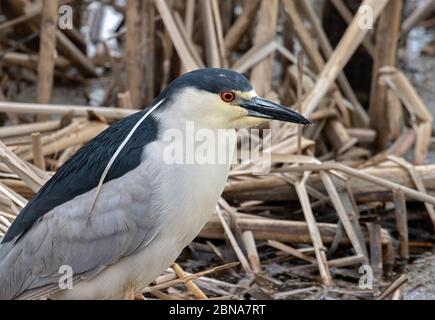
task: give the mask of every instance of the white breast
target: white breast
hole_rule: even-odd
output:
[[[225,164],[208,164],[200,165],[196,163],[192,164],[182,164],[158,166],[153,168],[154,164],[162,163],[162,159],[158,159],[162,153],[162,148],[168,145],[157,142],[150,145],[147,149],[147,155],[150,161],[146,161],[147,165],[144,169],[159,173],[153,177],[158,181],[159,189],[156,193],[160,198],[158,201],[162,203],[162,207],[161,216],[163,229],[161,233],[168,232],[168,237],[173,238],[173,241],[177,243],[177,250],[181,250],[193,240],[209,219],[224,188],[230,169],[230,164],[235,146],[235,131],[232,131],[233,137],[230,154],[228,151],[228,146],[223,143],[216,145],[216,152],[222,154],[227,153],[227,160]]]
[[[145,160],[135,171],[134,176],[146,178],[155,189],[150,203],[143,203],[143,207],[151,205],[155,208],[159,208],[157,234],[150,244],[136,254],[127,257],[106,269],[94,278],[88,281],[81,282],[71,291],[64,291],[55,298],[78,299],[123,298],[125,288],[132,287],[138,291],[146,286],[168,268],[175,260],[181,252],[199,233],[211,216],[226,183],[230,168],[230,162],[223,164],[208,164],[204,165],[192,164],[167,165],[162,160],[163,149],[168,145],[158,140],[148,145],[145,151]],[[217,152],[226,152],[228,145],[217,145]],[[228,154],[229,159],[232,159],[232,154]],[[131,183],[131,181],[125,181],[126,184]]]

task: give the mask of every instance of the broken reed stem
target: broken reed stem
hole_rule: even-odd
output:
[[[32,11],[20,16],[13,19],[8,20],[0,24],[0,32],[26,22],[40,15],[40,11],[38,10],[32,10]]]
[[[302,113],[301,106],[301,101],[303,94],[303,81],[304,73],[303,69],[304,63],[304,54],[301,50],[298,54],[297,59],[298,57],[297,66],[298,77],[297,82],[297,106],[296,111],[300,113]],[[298,135],[297,146],[298,150],[297,154],[302,154],[302,130],[303,130],[302,126],[298,126]]]
[[[328,264],[329,268],[340,268],[357,265],[360,264],[366,264],[367,260],[368,259],[364,256],[360,255],[356,255],[354,256],[346,257],[329,260],[328,259]],[[293,267],[292,266],[292,270],[314,271],[317,267],[315,264],[306,264],[308,265],[304,265]]]
[[[150,294],[158,299],[165,300],[178,300],[181,298],[177,297],[176,298],[172,296],[162,292],[160,290],[156,290],[151,292],[150,293]]]
[[[142,16],[141,3],[144,1],[136,0],[127,0],[126,5],[126,22],[127,26],[125,62],[127,75],[128,90],[130,94],[131,103],[134,108],[138,108],[142,105],[143,86],[142,51]]]
[[[259,0],[245,0],[243,6],[243,10],[242,14],[241,14],[230,28],[226,34],[224,41],[226,53],[229,53],[239,45],[241,39],[254,21],[260,2]]]
[[[42,152],[44,156],[55,154],[77,144],[82,144],[88,142],[94,138],[100,133],[106,129],[107,129],[108,125],[104,123],[94,121],[86,123],[88,125],[80,126],[76,132],[72,132],[68,135],[66,135],[48,143],[43,146]],[[20,157],[27,161],[32,160],[33,153],[31,152],[20,154]]]
[[[373,275],[376,280],[374,283],[375,286],[377,286],[380,278],[381,278],[383,270],[382,257],[381,231],[381,227],[377,218],[374,222],[366,223],[367,228],[369,232],[370,244],[370,264],[373,271]]]
[[[409,258],[409,252],[408,229],[408,225],[407,214],[406,201],[405,196],[403,192],[397,190],[393,190],[393,196],[395,209],[396,225],[398,233],[399,243],[399,255],[402,260],[407,261]]]
[[[82,116],[87,117],[90,111],[91,112],[109,119],[121,119],[138,111],[139,110],[104,107],[95,107],[85,106],[69,105],[39,104],[16,102],[8,102],[0,101],[0,112],[24,114],[35,114],[58,115],[65,115],[70,114],[74,116]]]
[[[57,46],[61,54],[65,56],[84,76],[95,77],[99,76],[91,59],[80,50],[65,34],[58,29],[56,33],[57,37]]]
[[[37,88],[37,102],[41,104],[46,104],[51,102],[53,85],[55,60],[56,36],[59,0],[43,0],[42,5],[41,29],[39,54]],[[44,117],[39,116],[37,120],[43,120]]]
[[[306,255],[298,250],[286,244],[273,240],[268,240],[268,245],[274,248],[291,255],[295,257],[303,260],[313,264],[317,264],[315,259],[311,257]]]
[[[387,298],[397,290],[402,287],[402,286],[408,282],[408,277],[405,275],[401,275],[389,285],[376,299],[377,300],[383,300]]]
[[[309,232],[313,245],[315,249],[315,253],[321,278],[324,285],[331,285],[332,280],[327,263],[326,255],[323,244],[318,227],[313,214],[310,204],[308,195],[306,190],[304,181],[302,181],[295,183],[295,189],[298,194],[308,228]]]
[[[60,129],[62,120],[53,120],[51,121],[41,122],[25,124],[21,124],[10,126],[0,127],[0,139],[18,136],[23,136],[31,134],[35,132],[41,132],[39,133]]]
[[[43,150],[40,133],[34,133],[31,135],[32,151],[33,157],[35,165],[42,170],[45,170],[45,162]]]
[[[4,184],[0,182],[0,193],[9,199],[16,205],[20,208],[24,208],[26,205],[28,201],[22,196]]]
[[[361,43],[370,29],[366,28],[360,28],[360,21],[364,20],[365,11],[359,9],[352,22],[347,29],[344,35],[319,76],[315,85],[302,103],[302,108],[304,115],[309,115],[316,109],[335,81],[338,75]],[[388,0],[364,0],[360,7],[372,7],[373,20],[376,20],[388,2]]]
[[[329,59],[333,52],[333,48],[322,26],[322,22],[321,22],[312,5],[309,1],[299,1],[298,4],[307,17],[317,37],[321,49],[326,58]],[[341,72],[338,77],[338,81],[343,92],[353,105],[358,116],[362,126],[367,127],[369,126],[370,119],[367,113],[359,101],[344,72]]]
[[[221,66],[225,68],[229,68],[229,63],[227,58],[227,54],[225,49],[224,40],[224,33],[222,21],[222,17],[219,6],[218,0],[212,0],[211,2],[213,15],[214,19],[216,33],[218,45],[219,55],[220,53]]]
[[[348,9],[347,5],[342,1],[344,0],[331,0],[332,3],[335,7],[338,12],[341,16],[346,22],[349,26],[352,22],[353,18],[352,12]],[[366,35],[362,42],[362,45],[370,56],[374,58],[374,54],[375,48],[373,42],[372,44],[371,34],[369,33],[370,34]]]
[[[204,33],[207,40],[204,44],[206,51],[207,64],[212,67],[221,67],[220,55],[217,34],[216,29],[215,18],[213,14],[212,1],[205,0],[201,0],[200,3],[203,15]]]
[[[332,180],[328,172],[324,171],[320,172],[320,176],[332,202],[339,218],[353,247],[358,255],[367,255],[364,244],[360,240],[355,229],[345,208],[343,204]]]
[[[156,27],[155,12],[156,14],[155,6],[152,0],[142,1],[142,31],[143,29],[142,36],[142,69],[144,81],[143,88],[144,86],[144,94],[143,105],[147,106],[150,105],[155,97],[155,81],[157,77],[155,70],[156,70]]]
[[[258,22],[254,39],[254,45],[263,44],[267,41],[276,37],[276,32],[278,17],[278,0],[261,0],[259,12]],[[256,64],[251,73],[251,81],[257,92],[261,96],[267,96],[272,89],[272,80],[273,52],[265,59]]]
[[[428,194],[425,186],[420,175],[415,169],[413,165],[409,163],[404,159],[394,156],[389,156],[388,159],[398,164],[407,170],[417,190],[424,194]],[[425,206],[428,212],[433,225],[433,228],[435,228],[435,210],[433,205],[426,203],[425,202]]]
[[[179,284],[183,284],[187,282],[187,281],[194,280],[206,275],[223,271],[237,266],[241,263],[237,262],[233,262],[225,265],[220,266],[216,267],[181,278],[161,283],[144,289],[142,293],[146,293],[151,292],[157,290],[162,290]]]
[[[206,299],[208,298],[204,293],[193,281],[194,280],[189,280],[185,282],[185,284],[189,291],[191,291],[197,299]],[[187,276],[187,275],[181,267],[176,263],[174,263],[172,267],[172,268],[179,278],[183,278]]]
[[[216,208],[216,210],[218,217],[227,236],[235,253],[241,264],[243,268],[247,274],[253,274],[253,272],[243,252],[238,244],[236,239],[226,221],[222,214],[220,207],[217,204]]]
[[[195,14],[196,0],[187,0],[185,13],[184,22],[186,30],[186,34],[191,38],[193,34],[194,22]]]
[[[391,90],[393,90],[403,103],[407,110],[410,114],[412,123],[416,132],[416,139],[414,153],[414,164],[421,164],[425,162],[427,156],[430,143],[431,131],[433,117],[414,87],[402,71],[387,66],[382,68],[379,72],[383,74],[380,79],[381,83],[386,83]]]
[[[159,12],[164,24],[175,47],[186,70],[191,71],[199,68],[194,59],[190,53],[177,27],[171,12],[166,1],[164,0],[153,0]]]
[[[45,182],[42,178],[37,175],[34,170],[32,170],[30,166],[11,151],[8,148],[1,140],[0,143],[0,159],[9,167],[11,171],[15,173],[35,192],[39,191],[39,190]]]
[[[281,168],[272,170],[273,173],[293,172],[316,171],[328,171],[333,170],[340,171],[349,175],[381,186],[391,190],[397,189],[401,190],[409,197],[414,199],[418,201],[425,202],[435,205],[435,197],[425,194],[409,188],[387,180],[382,178],[376,177],[344,165],[340,163],[324,163],[322,164],[304,164],[297,167]]]
[[[260,272],[261,272],[261,265],[255,241],[252,231],[244,231],[242,235],[243,240],[246,250],[250,264],[254,273],[256,274]]]
[[[133,103],[131,98],[130,91],[127,91],[123,93],[121,92],[117,94],[118,105],[120,108],[124,108],[126,109],[130,108],[130,110],[133,106]]]
[[[384,150],[388,141],[388,135],[389,127],[384,123],[387,116],[386,102],[387,86],[379,82],[380,76],[379,68],[389,66],[394,67],[396,63],[396,54],[397,50],[403,0],[390,1],[381,15],[376,32],[376,44],[373,69],[372,75],[370,104],[369,111],[372,126],[378,131],[376,143],[379,150]]]

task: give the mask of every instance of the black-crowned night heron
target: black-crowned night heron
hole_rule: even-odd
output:
[[[194,122],[195,130],[207,129],[213,132],[224,129],[235,134],[235,129],[256,126],[266,119],[275,119],[305,125],[311,123],[297,113],[277,104],[258,97],[249,81],[239,73],[223,69],[202,69],[185,74],[171,83],[147,110],[141,111],[115,123],[72,156],[42,188],[17,217],[2,241],[0,248],[0,299],[49,297],[55,299],[121,299],[138,293],[172,264],[181,252],[198,234],[210,217],[222,192],[230,170],[230,155],[225,163],[189,164],[168,164],[162,157],[171,142],[164,139],[165,132],[176,129],[186,135],[186,121]],[[62,266],[69,266],[73,273],[73,288],[65,290],[59,286]],[[227,147],[217,144],[217,152],[226,152]]]

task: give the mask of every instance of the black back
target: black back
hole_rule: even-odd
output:
[[[123,119],[115,123],[74,154],[39,191],[32,200],[28,203],[15,220],[4,237],[2,243],[9,242],[29,229],[36,220],[54,208],[72,199],[93,189],[97,186],[106,166],[117,149],[134,126],[144,114],[144,110]],[[158,122],[150,115],[138,128],[115,161],[109,171],[104,182],[118,178],[140,165],[143,147],[157,138],[158,128]]]

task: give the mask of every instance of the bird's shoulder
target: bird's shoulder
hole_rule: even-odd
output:
[[[54,208],[70,200],[93,189],[97,186],[106,166],[117,149],[140,119],[145,115],[143,110],[119,121],[109,127],[75,153],[40,190],[21,212],[12,224],[4,238],[3,243],[8,242],[25,232],[41,217]],[[107,182],[120,177],[137,167],[141,163],[144,147],[156,139],[158,132],[158,124],[156,119],[150,115],[141,123],[111,167],[104,182]]]

